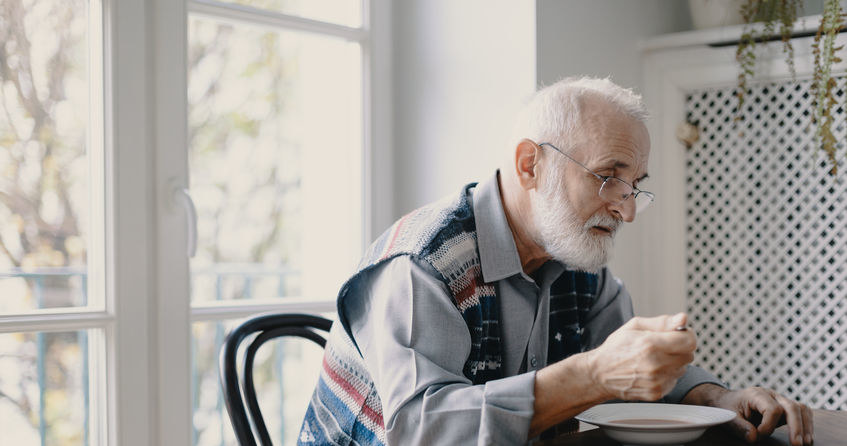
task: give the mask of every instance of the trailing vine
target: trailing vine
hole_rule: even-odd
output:
[[[831,73],[832,64],[840,62],[840,58],[836,57],[835,53],[843,48],[843,45],[835,47],[835,40],[838,33],[844,28],[843,21],[844,17],[839,0],[826,0],[823,16],[812,46],[814,58],[814,70],[811,89],[814,111],[812,118],[815,125],[815,142],[827,155],[832,164],[831,174],[836,176],[838,165],[836,154],[836,139],[832,131],[832,126],[834,122],[833,112],[837,103],[834,93],[836,79]]]
[[[812,46],[814,64],[811,91],[813,107],[812,123],[815,127],[815,145],[825,152],[832,165],[831,174],[836,176],[838,164],[836,157],[837,141],[832,131],[837,103],[835,95],[836,79],[831,73],[832,65],[842,60],[834,54],[844,47],[835,45],[837,34],[845,28],[844,20],[847,16],[843,13],[839,0],[825,0],[823,15]],[[739,64],[739,70],[736,93],[737,100],[736,121],[743,120],[743,109],[749,81],[754,75],[756,58],[755,47],[757,43],[774,40],[776,26],[779,26],[779,36],[783,44],[783,49],[792,78],[796,78],[794,59],[794,49],[791,42],[793,25],[797,20],[802,4],[801,0],[747,0],[741,7],[740,12],[746,25],[745,26],[736,51],[736,59]],[[758,27],[753,25],[757,22],[762,22]]]
[[[755,47],[757,43],[769,40],[778,24],[779,28],[779,35],[783,44],[783,50],[786,54],[786,61],[793,79],[795,77],[794,50],[791,40],[793,26],[796,21],[802,4],[801,0],[747,0],[741,7],[740,12],[745,23],[744,29],[736,51],[736,58],[740,68],[736,94],[738,101],[736,120],[742,119],[743,106],[748,86],[748,80],[754,76],[755,62],[756,58]],[[756,21],[764,23],[759,30],[753,25]]]

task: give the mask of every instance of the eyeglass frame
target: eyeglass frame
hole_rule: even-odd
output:
[[[577,164],[603,182],[598,189],[598,196],[605,201],[609,202],[616,205],[619,205],[625,202],[632,196],[634,201],[637,199],[638,195],[642,193],[651,199],[639,210],[636,203],[636,214],[647,208],[655,199],[655,194],[651,192],[639,189],[627,182],[615,176],[606,176],[598,174],[551,143],[547,142],[542,142],[537,144],[539,147],[544,146],[548,146]],[[632,189],[631,193],[616,203],[602,196],[601,192],[609,179],[614,179],[628,186]]]

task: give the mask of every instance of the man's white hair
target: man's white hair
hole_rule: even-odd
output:
[[[648,113],[641,97],[630,89],[623,88],[607,78],[571,77],[561,80],[536,92],[529,102],[520,113],[516,121],[511,147],[515,147],[522,138],[529,138],[537,143],[546,142],[554,144],[563,151],[571,152],[573,138],[579,133],[584,99],[588,97],[596,97],[613,106],[625,115],[643,123],[648,119]]]

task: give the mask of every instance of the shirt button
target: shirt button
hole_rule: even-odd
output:
[[[532,368],[535,368],[537,366],[537,362],[538,362],[535,356],[533,355],[530,360],[530,364]]]

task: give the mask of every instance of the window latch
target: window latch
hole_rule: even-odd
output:
[[[177,188],[174,189],[173,198],[174,202],[182,206],[185,211],[186,215],[187,247],[187,255],[190,259],[195,256],[197,247],[197,217],[196,208],[187,188]]]

